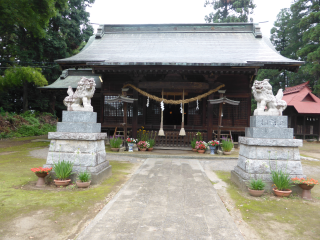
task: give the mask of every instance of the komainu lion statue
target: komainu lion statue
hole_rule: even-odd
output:
[[[87,79],[89,78],[82,77],[78,84],[77,88],[75,92],[73,92],[72,88],[70,85],[67,92],[69,96],[66,97],[63,102],[66,107],[67,105],[67,110],[70,111],[86,111],[93,112],[93,108],[91,105],[91,98],[93,97],[95,90],[95,86],[96,86],[95,82],[93,78]]]
[[[272,91],[272,87],[269,82],[269,79],[264,79],[263,81],[259,81],[255,80],[253,85],[252,87],[252,91],[254,98],[257,102],[257,109],[255,109],[254,114],[255,115],[266,115],[281,116],[283,111],[286,109],[287,105],[286,101],[282,100],[283,94],[282,88],[281,90],[280,88],[276,96],[274,96]]]

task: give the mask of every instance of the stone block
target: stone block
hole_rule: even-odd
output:
[[[259,115],[255,116],[250,116],[250,127],[255,127],[264,128],[268,127],[275,128],[287,128],[288,126],[288,117],[286,116],[264,116]]]
[[[80,153],[89,153],[91,154],[96,153],[101,151],[105,151],[105,149],[104,140],[92,141],[85,141],[65,140],[51,140],[50,146],[49,147],[49,151],[59,152]]]
[[[57,132],[62,132],[81,133],[100,133],[101,131],[101,123],[84,123],[76,122],[78,123],[70,122],[58,122],[57,125]]]
[[[272,182],[271,175],[272,174],[265,173],[261,173],[263,174],[257,173],[255,174],[249,173],[240,168],[241,167],[236,166],[234,169],[234,170],[243,180],[258,179],[262,179],[264,181]],[[302,178],[300,177],[305,177],[305,175],[297,173],[295,174],[289,174],[289,177],[292,178],[297,177]]]
[[[109,166],[109,161],[106,161],[98,165],[93,167],[89,167],[87,168],[90,173],[98,173],[102,171]]]
[[[249,159],[256,159],[277,160],[275,159],[282,160],[294,160],[298,161],[300,160],[300,156],[298,147],[274,147],[256,146],[242,144],[238,155],[243,156]]]
[[[97,121],[97,113],[95,112],[76,111],[75,111],[63,111],[62,114],[62,122],[79,122],[96,123]]]
[[[245,136],[251,138],[256,138],[275,139],[293,139],[293,128],[286,128],[270,127],[266,128],[256,127],[248,127],[250,128],[245,128]]]
[[[290,161],[270,160],[266,160],[248,159],[239,156],[237,167],[238,167],[247,173],[252,174],[271,174],[271,170],[275,171],[277,170],[281,170],[284,172],[291,174],[303,174],[301,162],[299,161]]]
[[[82,140],[91,141],[102,140],[106,140],[107,138],[107,133],[79,133],[61,132],[49,132],[48,135],[48,139],[63,140]]]
[[[75,166],[79,165],[84,166],[95,166],[98,164],[98,160],[96,154],[95,155],[83,153],[79,154],[74,153],[62,152],[49,152],[48,155],[46,164],[53,164],[55,163],[63,160],[72,162]]]
[[[91,176],[91,183],[92,185],[97,184],[101,182],[105,179],[109,178],[112,174],[112,167],[110,164],[109,166],[105,168],[101,171],[98,173],[92,173]]]
[[[276,139],[272,138],[272,139],[259,138],[239,137],[239,142],[241,146],[240,148],[241,148],[243,144],[254,146],[269,146],[288,147],[302,147],[303,145],[303,141],[300,139]]]

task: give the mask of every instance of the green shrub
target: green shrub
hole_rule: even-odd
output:
[[[90,172],[89,174],[86,170],[85,172],[80,172],[78,175],[78,179],[82,182],[89,182],[89,181],[91,178]]]
[[[56,175],[56,178],[60,180],[64,180],[69,179],[70,176],[72,172],[73,165],[74,164],[69,161],[66,161],[62,160],[64,161],[60,161],[56,163],[55,162],[53,169]]]
[[[110,139],[110,144],[112,148],[119,148],[122,142],[122,139],[120,138],[114,138]]]

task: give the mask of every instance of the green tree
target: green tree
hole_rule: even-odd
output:
[[[9,87],[9,88],[13,86],[18,87],[22,86],[23,88],[23,112],[27,111],[28,109],[28,86],[30,83],[35,85],[36,86],[43,86],[48,84],[47,80],[45,78],[42,74],[40,68],[22,67],[18,67],[14,68],[11,68],[6,70],[4,76],[5,77],[0,77],[0,90],[4,90]]]
[[[56,14],[50,18],[48,25],[44,29],[45,35],[41,38],[33,34],[29,29],[17,24],[8,31],[0,35],[0,66],[9,68],[14,66],[25,67],[29,66],[42,68],[42,73],[51,84],[58,78],[61,73],[59,66],[53,60],[69,57],[75,54],[85,46],[84,42],[88,41],[89,37],[93,35],[93,29],[89,23],[89,14],[85,8],[91,5],[95,0],[69,0],[68,5],[62,8],[56,8]],[[8,87],[6,92],[0,95],[0,105],[5,107],[5,111],[21,109],[21,104],[19,100],[22,96],[23,92],[15,88],[13,84],[11,88]],[[29,84],[28,92],[29,98],[29,105],[32,104],[32,109],[40,111],[49,111],[48,104],[39,104],[49,102],[49,94],[42,93],[36,88],[34,84]],[[8,103],[14,99],[14,105]],[[63,105],[56,104],[60,107],[64,107]],[[59,0],[58,3],[67,0]],[[4,73],[0,71],[0,76]],[[17,96],[20,92],[21,97]]]
[[[208,15],[205,16],[205,21],[208,23],[215,23],[244,22],[248,22],[248,16],[253,13],[253,9],[257,6],[253,3],[253,0],[206,0],[205,4],[204,5],[205,7],[209,5],[209,6],[213,7],[214,11]]]
[[[315,77],[315,80],[313,86],[316,94],[320,94],[320,83],[319,79],[320,75],[320,45],[319,41],[320,37],[320,1],[312,0],[298,0],[292,5],[292,9],[295,8],[300,9],[301,12],[305,12],[307,14],[299,21],[299,27],[302,33],[302,38],[303,46],[297,51],[297,55],[302,58],[306,58],[306,60],[311,64],[304,70]]]

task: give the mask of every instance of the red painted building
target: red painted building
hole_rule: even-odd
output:
[[[283,99],[287,102],[288,106],[286,110],[283,113],[283,115],[288,115],[289,127],[294,128],[294,134],[297,138],[310,139],[317,138],[319,141],[320,131],[320,120],[319,122],[320,114],[320,99],[312,93],[310,87],[308,86],[309,82],[306,82],[299,85],[285,88]]]

